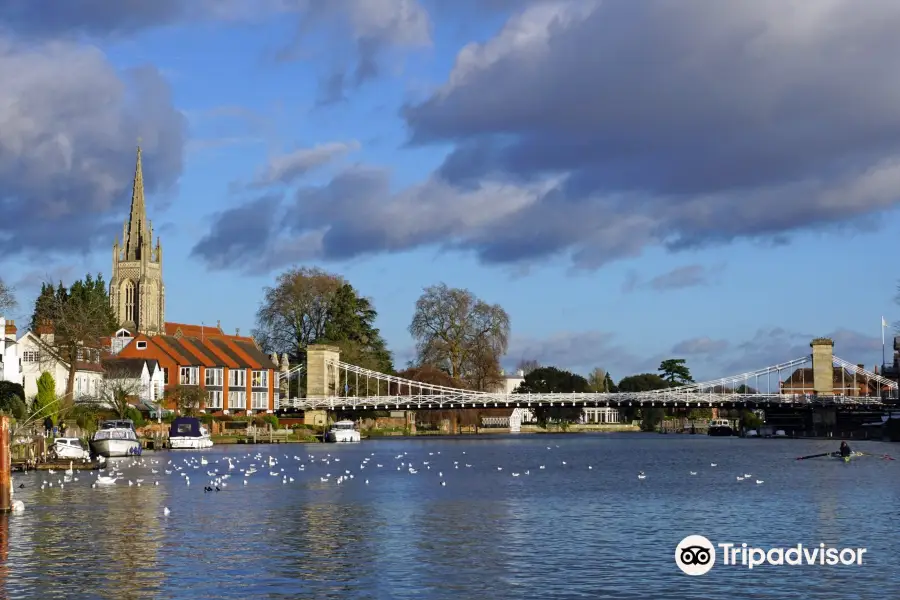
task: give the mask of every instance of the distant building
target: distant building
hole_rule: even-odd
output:
[[[879,386],[878,382],[863,375],[853,373],[848,369],[841,367],[833,367],[833,393],[838,396],[859,397],[879,395]],[[797,368],[788,379],[780,383],[780,393],[786,395],[810,395],[815,393],[812,368]],[[864,369],[864,365],[857,365],[860,369]]]
[[[138,147],[130,213],[128,220],[123,225],[122,240],[116,239],[113,248],[112,273],[109,285],[110,302],[119,324],[133,334],[159,335],[165,332],[165,289],[162,272],[162,249],[159,237],[153,247],[153,227],[146,215],[140,146]]]
[[[17,329],[14,321],[0,317],[0,380],[7,381],[24,385],[19,352],[16,337]]]

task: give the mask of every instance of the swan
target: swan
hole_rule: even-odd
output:
[[[111,476],[113,477],[103,476],[98,475],[96,483],[100,485],[111,485],[115,484],[119,477]]]

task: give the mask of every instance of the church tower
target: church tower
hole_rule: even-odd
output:
[[[138,147],[130,214],[123,226],[122,240],[116,239],[113,249],[113,261],[109,292],[111,305],[120,325],[129,330],[132,334],[143,333],[150,336],[165,333],[165,289],[162,277],[162,248],[158,237],[154,248],[152,223],[146,219],[146,212],[140,147]]]

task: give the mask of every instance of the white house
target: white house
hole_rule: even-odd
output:
[[[165,380],[164,371],[156,360],[139,358],[110,358],[103,361],[106,377],[123,380],[128,388],[134,390],[140,401],[153,408],[163,396]]]
[[[7,320],[0,315],[0,380],[9,381],[15,383],[23,384],[23,379],[20,359],[16,337],[17,329],[13,320]]]
[[[57,396],[65,396],[69,372],[69,364],[59,356],[51,345],[29,330],[17,342],[26,399],[28,402],[37,395],[37,381],[43,372],[47,371],[54,377]],[[95,397],[100,393],[103,374],[99,350],[86,348],[76,363],[74,394],[75,399],[84,396]]]

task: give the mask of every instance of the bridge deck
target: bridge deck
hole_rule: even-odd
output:
[[[679,392],[667,393],[652,392],[630,393],[536,394],[512,394],[468,393],[452,394],[339,397],[312,397],[285,399],[280,401],[281,408],[289,407],[304,410],[402,410],[488,408],[531,408],[545,406],[618,407],[637,406],[647,407],[728,408],[777,406],[786,408],[839,406],[849,408],[868,408],[885,406],[884,399],[877,397],[792,395],[774,394],[726,394]]]

